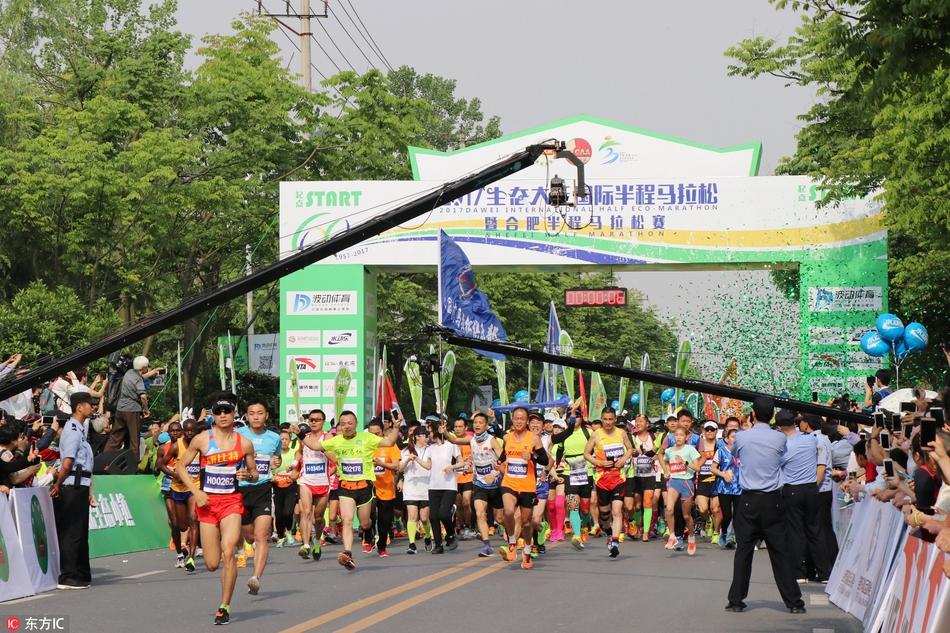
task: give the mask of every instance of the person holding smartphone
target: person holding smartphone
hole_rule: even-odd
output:
[[[882,399],[886,397],[892,393],[889,385],[891,378],[891,371],[887,369],[879,369],[874,376],[868,376],[865,392],[864,406],[865,410],[871,410],[879,405]]]

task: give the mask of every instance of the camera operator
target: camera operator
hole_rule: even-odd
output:
[[[864,406],[865,410],[871,410],[880,404],[881,400],[892,393],[889,387],[891,376],[891,372],[886,369],[879,369],[873,377],[868,377],[865,393]]]
[[[133,361],[133,367],[125,373],[121,380],[119,396],[116,405],[116,413],[112,421],[112,431],[103,451],[117,450],[123,446],[131,450],[136,460],[140,457],[139,449],[140,429],[143,418],[149,418],[148,401],[145,380],[165,371],[160,368],[149,370],[149,359],[144,356],[138,356]]]

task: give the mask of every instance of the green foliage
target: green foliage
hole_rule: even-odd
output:
[[[950,11],[943,0],[786,1],[772,0],[775,5],[802,11],[802,24],[784,45],[761,37],[744,40],[725,52],[737,62],[729,67],[729,74],[753,78],[769,74],[816,90],[820,100],[803,116],[795,154],[782,160],[777,173],[806,174],[822,181],[829,190],[821,204],[833,204],[848,197],[877,191],[885,206],[884,222],[889,232],[891,310],[907,320],[918,320],[929,328],[932,342],[928,353],[910,356],[905,370],[911,379],[939,382],[938,374],[946,369],[938,344],[948,341],[950,318],[950,269],[947,264],[947,244],[950,239],[950,207],[945,203],[950,189]]]
[[[71,288],[63,286],[48,288],[43,282],[37,281],[17,292],[9,303],[0,303],[0,356],[7,357],[14,353],[23,353],[25,358],[35,362],[49,354],[55,355],[72,351],[101,337],[116,328],[118,323],[114,310],[106,301],[98,300],[91,310],[84,306],[77,295]]]
[[[242,410],[247,408],[248,403],[258,400],[262,401],[266,404],[271,416],[271,423],[278,421],[279,401],[278,389],[280,380],[268,374],[251,371],[241,373],[237,377],[238,383],[237,394]]]

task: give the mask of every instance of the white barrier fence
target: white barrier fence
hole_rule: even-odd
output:
[[[0,494],[0,602],[29,596],[56,588],[59,574],[59,549],[52,504],[48,487],[12,489],[9,500],[6,495]]]

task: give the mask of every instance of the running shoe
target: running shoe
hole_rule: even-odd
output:
[[[456,538],[452,537],[446,540],[445,545],[445,549],[450,551],[454,550],[458,548],[458,543]]]
[[[302,543],[300,541],[296,539],[291,535],[292,536],[288,536],[285,545],[288,547],[294,547]]]
[[[542,522],[542,529],[539,535],[539,544],[544,544],[549,540],[552,531],[550,525],[546,522]]]
[[[533,558],[537,558],[540,552],[539,547],[536,545],[532,545],[530,549],[530,557]],[[525,548],[526,551],[528,551],[528,548]]]
[[[587,542],[589,538],[589,532],[588,528],[584,527],[582,528],[581,529],[581,533],[580,538],[583,543]]]
[[[254,553],[255,551],[253,546],[245,541],[244,547],[244,551],[247,557],[254,557]]]
[[[666,545],[664,546],[666,550],[671,550],[675,547],[677,540],[675,536],[671,534],[668,539]]]
[[[479,549],[478,556],[481,557],[490,557],[493,553],[493,549],[489,542],[485,542],[480,550]]]
[[[441,545],[437,545],[432,549],[431,553],[434,555],[439,554],[444,554],[445,550],[445,548]]]
[[[507,543],[499,547],[499,553],[504,560],[508,562],[514,561],[516,556],[515,545]]]
[[[385,550],[378,550],[378,554],[380,558],[388,558],[389,556],[388,551],[384,549]]]
[[[531,554],[529,549],[525,548],[524,552],[522,557],[521,568],[528,570],[533,568],[533,562]]]
[[[229,607],[222,605],[216,612],[213,623],[216,625],[225,625],[229,624]]]
[[[311,552],[312,558],[315,562],[316,561],[320,560],[322,553],[321,544],[319,540],[313,544]]]
[[[580,536],[573,536],[571,540],[572,546],[579,551],[585,549],[585,546]]]
[[[632,523],[628,525],[626,532],[630,538],[636,538],[639,534],[640,530],[635,524]]]
[[[298,549],[298,554],[302,559],[306,560],[310,560],[312,555],[311,552],[311,548],[308,544],[304,544]]]
[[[407,549],[407,554],[409,555],[413,555],[417,553],[416,543],[410,543]]]
[[[372,552],[373,549],[373,545],[371,544],[364,543],[362,547],[362,551],[367,554]]]
[[[682,537],[677,537],[675,542],[674,549],[676,551],[681,551],[685,548],[686,544]]]
[[[248,590],[249,595],[256,595],[260,592],[261,584],[260,579],[256,576],[251,576],[247,582]]]
[[[563,529],[559,530],[556,529],[551,532],[550,540],[553,542],[560,542],[565,540],[565,534]]]
[[[182,553],[178,553],[176,559],[175,568],[184,568],[185,558],[184,554]]]
[[[326,543],[332,544],[336,544],[338,543],[337,539],[333,536],[332,532],[326,529],[325,529],[323,534],[323,538]]]
[[[598,525],[595,525],[590,531],[590,535],[596,538],[598,538],[603,535],[603,533],[601,529]]]
[[[696,538],[693,534],[688,537],[688,543],[687,552],[689,556],[694,556],[696,552]]]
[[[711,538],[711,543],[717,546],[720,542],[720,538],[719,534],[713,534]]]
[[[608,543],[608,550],[610,558],[616,558],[619,556],[620,550],[618,541],[611,539]]]
[[[424,540],[424,547],[425,551],[430,552],[431,552],[433,547],[432,543],[432,539],[430,537],[426,537]]]
[[[197,547],[195,553],[195,557],[199,558],[203,558],[203,551],[201,547]]]
[[[184,564],[184,568],[189,572],[193,572],[196,570],[196,566],[195,561],[193,557],[189,557]]]
[[[525,545],[525,542],[523,538],[518,538],[517,543],[518,550],[519,549],[524,549]]]
[[[726,549],[730,550],[735,549],[736,545],[736,543],[735,539],[730,537],[726,541],[726,546],[725,544]]]
[[[625,533],[621,531],[617,538],[620,543],[623,543],[625,540]]]
[[[537,547],[539,553],[542,554],[546,553],[546,545],[540,543]]]
[[[242,568],[246,567],[247,562],[247,558],[244,552],[242,551],[237,554],[237,560],[236,565],[238,568]]]
[[[338,563],[346,569],[351,571],[356,569],[356,564],[352,557],[351,553],[345,551],[338,554]]]
[[[287,542],[286,538],[279,538],[276,542],[275,547],[279,549],[284,547],[284,546]]]

